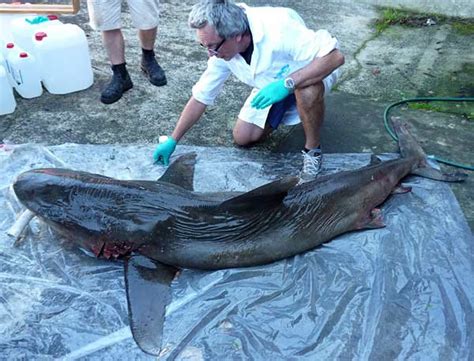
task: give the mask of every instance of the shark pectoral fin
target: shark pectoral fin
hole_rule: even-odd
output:
[[[403,186],[402,184],[398,184],[392,191],[391,194],[402,194],[410,192],[412,189],[412,187]]]
[[[167,182],[181,187],[190,191],[194,191],[193,181],[194,183],[194,170],[196,162],[196,155],[196,152],[187,153],[181,156],[170,165],[165,172],[158,180],[162,182]]]
[[[410,173],[416,175],[423,177],[435,180],[443,181],[448,182],[459,182],[467,180],[468,175],[464,173],[460,172],[445,174],[434,168],[427,166],[423,167],[417,168]]]
[[[358,229],[373,229],[382,228],[386,227],[386,226],[383,221],[383,216],[382,218],[381,210],[378,208],[374,208],[370,213],[370,214],[366,219],[362,221],[360,227],[359,225]]]
[[[161,350],[162,344],[162,337],[166,306],[169,304],[171,297],[171,289],[170,285],[177,271],[174,267],[168,266],[139,255],[134,255],[125,262],[125,277],[129,315],[129,321],[134,340],[143,351],[152,355],[158,356]]]
[[[256,208],[265,208],[271,205],[280,203],[287,194],[289,190],[297,184],[300,178],[296,177],[287,177],[282,179],[266,184],[251,191],[242,194],[222,202],[219,207],[222,210],[234,210],[245,209],[249,207]]]

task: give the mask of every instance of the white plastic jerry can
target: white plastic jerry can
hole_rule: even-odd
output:
[[[13,39],[12,28],[12,22],[18,19],[21,19],[27,17],[31,17],[35,15],[33,14],[28,14],[8,13],[0,13],[0,40],[3,40],[5,42],[11,42],[15,39]],[[4,2],[6,1],[1,1]]]
[[[4,66],[0,64],[0,115],[3,115],[13,113],[16,107],[16,101],[13,94],[13,90],[8,78],[7,72]]]
[[[7,42],[2,48],[2,52],[4,56],[4,60],[5,68],[7,72],[7,76],[10,83],[11,87],[14,87],[16,83],[13,77],[13,70],[11,66],[8,61],[9,55],[14,53],[17,54],[22,50],[15,46],[15,44],[11,42]]]
[[[41,71],[41,78],[46,89],[53,94],[64,94],[82,90],[90,87],[93,83],[93,74],[90,57],[87,39],[84,32],[79,26],[71,24],[63,24],[60,26],[51,26],[45,31],[39,32],[35,34],[35,51]]]
[[[24,51],[20,51],[18,52],[11,52],[8,56],[7,60],[14,82],[14,87],[20,96],[24,98],[32,98],[40,96],[43,91],[38,67],[35,59],[31,54]]]
[[[62,25],[63,23],[59,21],[58,17],[55,15],[49,15],[45,16],[41,15],[36,15],[34,16],[27,16],[15,19],[11,21],[11,33],[15,43],[26,51],[34,54],[34,37],[37,32],[41,31],[45,31],[51,26]]]
[[[3,66],[5,69],[6,71],[6,59],[4,57],[3,52],[0,51],[0,66]]]

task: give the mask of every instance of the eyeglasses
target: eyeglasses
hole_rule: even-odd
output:
[[[200,46],[206,49],[211,56],[214,56],[219,54],[219,50],[225,42],[228,39],[224,38],[223,39],[214,49],[208,47],[201,43],[200,42]]]

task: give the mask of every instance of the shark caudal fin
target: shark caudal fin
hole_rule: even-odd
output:
[[[393,128],[398,138],[398,142],[400,150],[401,158],[407,158],[412,157],[419,160],[415,162],[411,174],[416,175],[435,180],[450,182],[458,182],[463,181],[467,178],[467,174],[460,172],[445,174],[434,168],[428,164],[427,157],[425,153],[412,134],[407,129],[400,119],[392,117],[391,122]]]

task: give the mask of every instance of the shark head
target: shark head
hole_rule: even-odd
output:
[[[61,185],[65,183],[61,176],[65,171],[61,169],[34,169],[20,174],[13,185],[14,192],[21,203],[37,215],[43,218],[53,221],[57,220],[62,213],[61,208],[62,204],[68,196],[64,189]]]
[[[182,212],[173,206],[176,202],[180,203],[187,202],[191,207],[196,202],[188,195],[188,191],[192,191],[195,159],[194,152],[182,156],[172,164],[158,181],[122,181],[101,175],[67,169],[53,168],[34,169],[20,174],[13,185],[14,192],[21,203],[71,242],[77,244],[82,249],[107,258],[116,258],[153,244],[160,246],[159,241],[170,229],[169,224],[175,212]]]
[[[133,220],[127,219],[119,211],[122,200],[119,194],[114,194],[110,190],[114,185],[114,180],[107,177],[64,169],[54,168],[44,168],[31,170],[20,174],[13,185],[14,192],[23,205],[61,234],[61,235],[81,248],[92,253],[97,256],[103,256],[107,258],[116,258],[131,253],[143,240],[139,229],[134,234],[130,234],[129,229],[136,229],[133,224]],[[110,209],[118,209],[111,213]],[[144,229],[143,234],[149,231]]]

